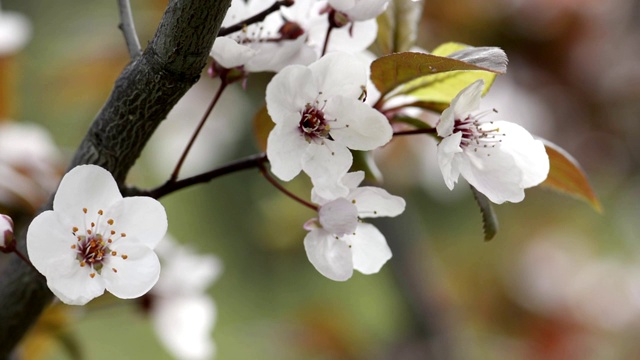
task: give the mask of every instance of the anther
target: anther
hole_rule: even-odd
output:
[[[83,208],[83,212],[86,214],[88,210],[86,209],[88,208]]]
[[[101,215],[103,215],[103,210],[98,210],[98,214]]]
[[[117,252],[116,251],[112,251],[111,254],[112,256],[116,256],[117,254]]]
[[[110,219],[106,222],[110,225],[113,225],[114,224],[114,220],[112,219]]]
[[[93,278],[95,277],[96,273],[90,273],[90,277]]]
[[[126,233],[121,233],[121,235],[120,233],[121,237],[126,237]]]
[[[121,256],[123,260],[126,260],[128,257],[129,256],[125,254]]]
[[[112,268],[112,271],[115,273],[117,273],[117,269],[116,268]]]
[[[73,233],[75,233],[79,231],[80,230],[76,227],[73,227],[72,229]]]

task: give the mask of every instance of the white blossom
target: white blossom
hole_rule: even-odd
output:
[[[444,111],[437,125],[438,135],[442,138],[437,151],[438,160],[446,185],[452,190],[460,174],[473,186],[495,203],[500,204],[506,201],[517,202],[524,200],[524,189],[537,185],[546,179],[549,171],[549,160],[542,142],[533,138],[529,132],[517,124],[505,121],[491,121],[485,120],[486,113],[477,113],[484,82],[479,80],[461,91],[453,100],[450,107]]]
[[[384,12],[388,6],[389,0],[328,0],[329,5],[336,10],[344,14],[352,21],[361,21],[373,19]]]
[[[0,57],[12,54],[22,49],[31,37],[31,23],[26,17],[21,14],[14,12],[9,12],[0,10]]]
[[[32,221],[27,232],[27,249],[33,266],[45,276],[50,290],[66,304],[83,305],[107,290],[117,297],[126,299],[139,297],[149,291],[158,279],[161,264],[153,250],[165,234],[167,227],[167,218],[163,206],[157,201],[149,197],[131,197],[123,198],[114,179],[109,172],[96,165],[82,165],[74,168],[63,177],[53,201],[53,210],[43,212]]]
[[[269,15],[261,22],[248,25],[240,31],[225,37],[219,37],[215,41],[210,54],[219,64],[226,68],[240,67],[249,72],[259,72],[266,71],[277,72],[287,65],[292,64],[302,64],[306,65],[316,60],[316,55],[314,50],[306,44],[306,34],[295,32],[286,32],[285,22],[277,12]],[[249,18],[272,5],[262,0],[246,1],[240,0],[233,0],[222,26],[230,26]]]
[[[301,170],[309,175],[318,193],[327,198],[346,193],[347,188],[340,184],[340,180],[347,172],[352,164],[352,156],[349,150],[372,150],[386,144],[392,138],[392,129],[385,116],[361,101],[362,94],[367,82],[366,67],[352,55],[338,52],[327,55],[307,67],[298,65],[288,66],[275,76],[267,86],[266,95],[267,108],[270,116],[276,125],[269,135],[267,145],[267,155],[270,161],[272,172],[282,180],[288,181],[295,177]]]
[[[211,298],[206,293],[207,288],[219,277],[222,270],[222,263],[217,257],[210,255],[199,255],[190,248],[178,244],[170,236],[166,236],[156,249],[162,263],[163,271],[158,282],[148,294],[153,325],[159,337],[170,352],[178,359],[192,360],[201,359],[211,359],[215,353],[215,345],[211,337],[211,332],[215,323],[217,315],[215,304]]]
[[[364,172],[348,173],[343,179],[343,184],[349,188],[349,193],[344,197],[339,197],[331,200],[322,197],[314,191],[312,195],[312,200],[319,205],[318,218],[312,219],[305,224],[305,228],[310,231],[304,239],[304,245],[309,260],[320,273],[330,279],[338,281],[345,281],[351,277],[354,269],[364,274],[376,274],[392,255],[384,236],[375,226],[361,221],[362,218],[385,217],[394,217],[402,213],[405,208],[405,201],[400,197],[392,195],[380,188],[372,187],[357,187],[364,178]]]

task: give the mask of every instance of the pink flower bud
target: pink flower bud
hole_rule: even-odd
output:
[[[13,221],[10,217],[6,215],[0,214],[0,250],[4,252],[9,252],[13,249],[14,245],[14,237],[13,228],[14,226]]]

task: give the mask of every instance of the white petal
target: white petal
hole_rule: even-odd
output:
[[[76,259],[76,252],[70,247],[78,242],[72,232],[72,224],[66,224],[65,218],[58,213],[53,211],[45,211],[36,217],[29,226],[27,234],[27,249],[29,257],[32,263],[45,277],[54,276],[59,276],[59,271],[61,271],[60,264],[71,263],[80,264]]]
[[[384,12],[390,0],[365,0],[355,1],[351,0],[347,1],[343,0],[329,0],[329,4],[335,9],[343,12],[348,15],[350,20],[355,21],[361,21],[373,19]]]
[[[391,250],[388,246],[384,235],[373,225],[361,222],[356,230],[356,235],[346,236],[345,240],[351,244],[353,256],[353,264],[354,268],[364,274],[371,274],[379,272],[381,268],[392,256]]]
[[[510,122],[502,121],[496,121],[490,126],[493,128],[497,127],[501,133],[505,134],[500,145],[502,151],[510,153],[513,156],[516,166],[523,171],[523,177],[520,184],[521,187],[526,188],[538,185],[546,179],[550,168],[549,159],[542,141],[534,139],[528,131],[519,125]]]
[[[112,175],[107,170],[95,165],[80,165],[69,171],[63,178],[60,184],[54,199],[53,207],[55,211],[67,212],[72,213],[77,211],[80,215],[83,208],[87,208],[89,214],[96,214],[98,210],[105,209],[115,202],[122,198],[117,185]]]
[[[365,175],[364,171],[354,171],[356,172],[352,172],[348,173],[343,177],[342,182],[346,187],[350,189],[354,189],[358,187],[365,177]]]
[[[363,187],[352,190],[347,198],[354,201],[354,203],[357,208],[358,214],[361,218],[370,217],[380,217],[385,216],[390,217],[394,217],[400,214],[404,211],[406,204],[404,199],[398,196],[391,195],[385,189],[374,187]]]
[[[281,70],[286,66],[292,64],[307,65],[316,60],[316,56],[315,51],[305,44],[306,36],[301,36],[294,40],[275,42],[260,42],[251,44],[252,48],[256,50],[256,54],[245,64],[245,69],[250,72],[257,72],[268,71],[277,72]]]
[[[19,13],[4,11],[0,13],[0,55],[3,57],[19,51],[28,41],[31,36],[31,24],[28,18]]]
[[[321,99],[329,99],[335,96],[340,95],[349,98],[356,99],[362,94],[363,90],[367,83],[367,65],[355,56],[341,52],[337,52],[326,55],[309,66],[316,84],[322,93]]]
[[[289,181],[299,174],[302,169],[302,161],[305,151],[310,145],[304,138],[296,126],[282,125],[276,125],[269,135],[267,142],[267,156],[271,165],[271,172],[283,181]]]
[[[215,345],[212,340],[211,333],[216,317],[216,309],[214,303],[206,295],[197,296],[181,297],[164,299],[160,297],[152,307],[154,328],[164,344],[176,358],[188,360],[211,359],[215,351]]]
[[[491,151],[465,151],[463,156],[459,157],[460,161],[459,171],[462,176],[479,191],[485,195],[494,203],[500,204],[506,201],[513,202],[521,202],[524,198],[524,191],[520,184],[522,181],[523,175],[522,170],[517,167],[513,157],[509,154],[496,148]]]
[[[375,41],[377,35],[378,27],[376,19],[369,19],[371,20],[360,21],[352,24],[332,31],[330,37],[330,41],[327,50],[328,53],[339,51],[347,52],[351,54],[355,54],[365,50]],[[324,43],[324,39],[326,32],[326,27],[323,32],[316,35],[315,38]],[[310,38],[314,38],[314,35],[310,33]]]
[[[110,249],[117,252],[117,256],[110,256],[106,258],[103,264],[102,275],[105,281],[106,289],[117,297],[124,299],[128,299],[140,297],[149,291],[157,282],[160,272],[160,264],[155,252],[147,246],[135,243],[135,239],[125,239],[126,242],[120,241]],[[126,259],[121,258],[126,255]]]
[[[348,171],[352,164],[352,156],[349,150],[343,145],[329,140],[325,140],[323,145],[314,144],[310,144],[302,159],[302,168],[310,177],[318,195],[324,198],[331,199],[348,195],[348,188],[341,183],[341,179]]]
[[[271,118],[276,124],[291,125],[299,123],[301,114],[307,103],[312,103],[317,97],[320,90],[315,83],[310,69],[301,65],[290,65],[283,69],[273,77],[267,86],[266,91],[266,100],[268,112]]]
[[[340,236],[353,233],[358,225],[358,210],[352,202],[344,198],[338,198],[321,206],[319,210],[319,221],[322,226],[327,232]]]
[[[455,123],[455,116],[454,109],[450,106],[444,110],[441,116],[436,125],[437,135],[443,138],[447,137],[453,134]]]
[[[256,51],[247,46],[239,44],[235,41],[226,37],[217,37],[214,43],[210,54],[219,64],[228,69],[243,65],[256,55]]]
[[[127,237],[134,237],[141,243],[152,249],[160,242],[165,235],[167,230],[167,216],[164,208],[161,203],[150,197],[127,197],[115,203],[109,208],[105,210],[104,222],[110,218],[114,220],[113,228],[118,233],[125,233]]]
[[[386,117],[366,104],[354,98],[352,99],[341,96],[335,96],[328,101],[326,107],[325,113],[336,120],[330,131],[331,136],[338,142],[345,144],[348,147],[355,150],[371,150],[383,146],[391,140],[393,131]]]
[[[464,119],[469,113],[478,110],[484,85],[484,81],[480,79],[471,84],[459,92],[452,101],[450,106],[453,110],[456,119]]]
[[[443,139],[437,146],[437,157],[439,166],[446,184],[451,191],[458,179],[460,172],[458,163],[463,151],[460,146],[462,135],[461,131]]]
[[[348,245],[344,241],[337,239],[331,234],[321,229],[315,229],[308,233],[304,240],[305,250],[309,260],[318,271],[327,278],[337,281],[344,281],[350,278],[353,272],[353,267],[352,252]]]
[[[103,294],[105,289],[105,283],[103,278],[97,274],[92,278],[90,274],[96,272],[88,266],[81,267],[77,261],[74,262],[69,262],[59,263],[56,275],[47,277],[47,284],[51,291],[63,302],[70,305],[84,305],[94,298]]]

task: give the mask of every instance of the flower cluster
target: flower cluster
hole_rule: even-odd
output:
[[[363,51],[373,43],[377,30],[376,16],[383,12],[390,0],[344,2],[337,1],[296,0],[292,6],[281,8],[279,12],[270,13],[262,22],[245,26],[238,32],[216,39],[210,54],[218,64],[227,69],[240,67],[246,72],[260,72],[264,71],[277,72],[291,64],[309,65],[326,52],[345,51],[355,53]],[[222,25],[226,27],[237,24],[269,7],[270,3],[260,0],[233,0]],[[329,28],[333,29],[330,44],[327,35]],[[344,19],[344,23],[336,24],[336,17]]]
[[[32,221],[27,232],[27,249],[33,266],[46,277],[48,288],[66,304],[83,305],[107,290],[117,297],[126,299],[139,297],[151,289],[158,279],[160,271],[160,263],[153,250],[167,232],[167,218],[163,207],[157,200],[147,197],[133,197],[123,198],[114,179],[109,172],[96,165],[82,165],[74,168],[63,177],[53,202],[53,210],[43,212]]]
[[[361,221],[362,218],[388,217],[394,217],[402,213],[405,208],[405,201],[400,197],[391,195],[383,189],[375,187],[357,187],[364,179],[364,172],[360,171],[346,174],[341,181],[349,190],[345,196],[330,198],[325,198],[313,191],[312,201],[319,205],[318,217],[310,220],[305,224],[305,229],[310,231],[304,239],[304,246],[309,260],[321,274],[333,280],[342,281],[349,279],[352,275],[354,269],[364,274],[376,274],[392,255],[385,238],[375,226]]]

